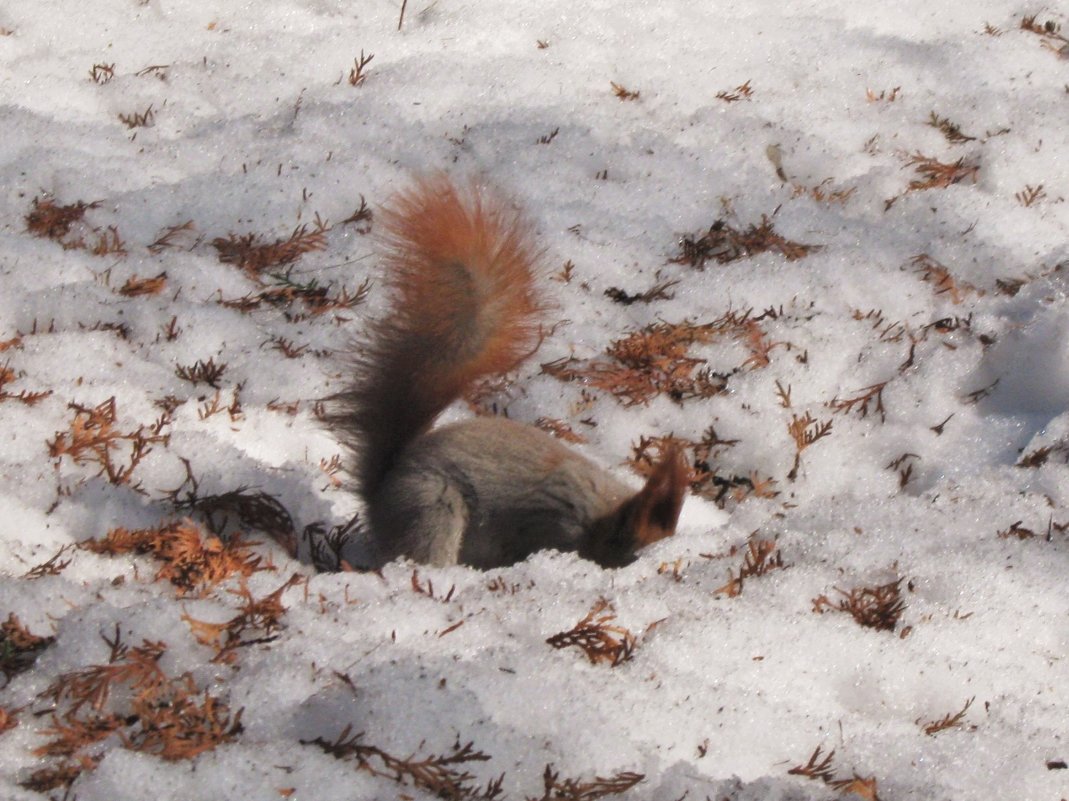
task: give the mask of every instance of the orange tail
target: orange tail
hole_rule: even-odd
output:
[[[367,341],[353,355],[355,374],[352,385],[337,396],[339,411],[333,415],[334,423],[352,435],[346,439],[358,444],[358,479],[365,497],[373,491],[405,445],[425,431],[443,409],[459,397],[478,378],[509,370],[535,349],[541,309],[534,287],[537,256],[529,228],[518,212],[499,199],[489,197],[475,184],[460,189],[442,175],[424,179],[394,198],[380,217],[383,226],[384,262],[393,303],[387,316],[371,325]]]

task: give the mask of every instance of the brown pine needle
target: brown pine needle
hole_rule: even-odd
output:
[[[558,649],[577,647],[582,650],[592,664],[607,663],[612,668],[632,659],[637,638],[629,631],[612,623],[616,616],[612,606],[605,598],[598,600],[587,614],[571,629],[554,635],[546,640],[549,645]]]

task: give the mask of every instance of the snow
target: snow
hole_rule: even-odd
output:
[[[643,775],[621,798],[810,799],[1055,799],[1069,797],[1069,592],[1069,159],[1069,20],[1055,10],[1000,0],[964,4],[807,2],[693,3],[408,3],[400,32],[396,2],[127,0],[39,1],[0,8],[0,376],[0,615],[53,640],[0,688],[0,707],[15,724],[0,736],[0,796],[16,799],[367,799],[435,796],[378,757],[336,759],[322,746],[349,738],[400,760],[447,755],[468,742],[490,759],[453,764],[477,794],[502,774],[501,798],[542,798],[547,764],[565,781]],[[318,572],[263,532],[247,532],[270,569],[184,595],[149,556],[66,549],[53,575],[25,577],[67,545],[182,519],[185,493],[263,492],[285,508],[296,531],[342,525],[360,508],[329,465],[342,449],[318,420],[315,405],[345,382],[342,353],[384,304],[367,224],[340,224],[366,200],[373,211],[420,173],[480,178],[526,209],[543,248],[552,332],[495,403],[516,420],[560,419],[587,439],[575,447],[621,474],[640,436],[672,435],[697,442],[711,424],[722,441],[708,459],[742,499],[688,499],[679,533],[622,570],[605,571],[570,554],[543,553],[491,573],[393,563],[378,573]],[[158,668],[242,716],[229,740],[184,760],[135,749],[145,718],[66,756],[43,752],[72,705],[45,692],[94,666],[125,664],[112,645],[117,634],[128,648],[163,642]],[[546,374],[540,366],[563,358],[600,359],[614,340],[657,321],[704,323],[750,310],[771,348],[760,365],[743,339],[725,338],[689,349],[728,385],[713,397],[630,405]],[[299,303],[243,311],[228,304],[269,286],[219,257],[213,239],[253,234],[270,243],[320,219],[332,225],[321,245],[290,264],[290,280],[354,292],[370,278],[367,302],[314,316]],[[49,452],[79,413],[115,399],[114,429],[128,435],[172,412],[127,482],[108,481],[99,464]],[[767,218],[784,239],[820,247],[793,261],[775,250],[698,268],[679,261],[681,239],[701,237],[717,219],[742,232]],[[599,601],[635,639],[631,658],[614,666],[545,642],[579,622]],[[275,629],[250,630],[223,660],[191,621],[223,625],[294,576]],[[904,610],[893,631],[864,627],[834,607],[850,591],[899,581]],[[60,241],[31,234],[26,216],[45,200],[94,204]],[[725,592],[752,543],[772,542],[784,564]],[[978,168],[951,185],[927,188],[910,158]],[[33,772],[83,760],[70,789],[30,790]],[[808,413],[831,432],[797,455],[787,425]],[[138,689],[121,683],[84,715],[128,715]],[[671,298],[622,306],[604,291],[643,292],[666,280]],[[826,782],[796,774],[818,747],[834,756]],[[211,387],[175,373],[210,359],[226,368]],[[833,409],[883,381],[882,408]],[[126,281],[167,274],[157,294],[122,294]],[[113,225],[126,252],[90,252]],[[359,54],[374,54],[358,87],[348,77]],[[923,727],[963,710],[959,723],[929,735]],[[121,441],[112,467],[130,465],[129,439]],[[172,227],[171,247],[149,248]]]

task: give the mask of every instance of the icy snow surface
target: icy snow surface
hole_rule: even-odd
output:
[[[747,3],[412,0],[398,31],[398,2],[321,0],[26,0],[0,5],[0,617],[54,641],[18,662],[13,624],[5,630],[0,797],[63,797],[65,786],[41,778],[73,765],[68,796],[80,800],[433,798],[437,788],[403,767],[467,745],[490,758],[444,764],[455,796],[483,794],[501,776],[500,798],[592,798],[643,774],[622,799],[1066,799],[1069,791],[1069,204],[1069,19],[1055,9],[1009,0],[879,3],[753,0]],[[372,221],[343,222],[366,200],[372,212],[420,173],[482,178],[526,209],[544,249],[551,314],[540,350],[488,404],[519,420],[558,419],[586,440],[575,447],[623,475],[641,436],[719,437],[701,457],[720,480],[689,500],[681,532],[618,572],[552,552],[492,573],[391,564],[380,573],[315,572],[304,540],[297,561],[263,532],[246,531],[275,569],[182,595],[149,555],[100,555],[71,547],[38,579],[25,576],[67,545],[180,520],[172,498],[233,492],[267,493],[286,509],[297,533],[342,525],[359,509],[331,462],[342,450],[317,419],[317,404],[344,381],[340,355],[382,304]],[[588,366],[615,341],[652,323],[711,322],[732,313],[752,326],[687,350],[727,386],[714,396],[623,405],[610,392],[552,378],[540,365],[571,357]],[[164,644],[157,666],[167,679],[223,706],[231,724],[223,741],[183,760],[144,746],[149,717],[131,714],[146,687],[119,680],[76,712],[59,685],[128,659],[145,641]],[[58,452],[90,410],[114,397],[114,432],[165,435],[133,466],[130,439],[115,440],[110,479],[97,461]],[[221,258],[212,241],[251,234],[268,243],[328,224],[319,246],[257,278]],[[766,220],[784,241],[818,246],[800,254],[786,247],[696,266],[679,256],[713,226],[744,233]],[[608,637],[635,636],[630,658],[615,666],[545,642],[581,620],[603,598]],[[294,576],[275,627],[248,630],[223,657],[196,621],[223,624]],[[283,284],[326,287],[331,298],[371,281],[366,302],[313,315],[304,302],[243,309],[233,302]],[[899,582],[903,611],[891,631],[863,626],[837,608],[851,593]],[[53,239],[29,230],[35,209],[94,204]],[[73,748],[57,745],[65,721],[110,718],[115,729]],[[782,565],[734,583],[750,548],[773,548]],[[210,386],[177,373],[209,362],[226,367]],[[604,291],[638,294],[669,281],[659,300],[621,304]],[[834,758],[820,776],[799,775],[817,747]],[[366,747],[361,760],[323,747],[341,740]],[[790,423],[819,437],[797,454]]]

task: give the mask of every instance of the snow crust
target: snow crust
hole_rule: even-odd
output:
[[[396,2],[127,0],[40,1],[0,7],[0,343],[0,369],[11,370],[0,405],[0,614],[56,641],[0,689],[0,706],[19,721],[0,737],[0,796],[42,798],[21,784],[45,764],[49,705],[39,695],[62,675],[108,662],[107,637],[167,643],[161,666],[242,711],[240,735],[190,760],[169,761],[127,749],[114,735],[89,750],[100,761],[70,787],[78,800],[432,798],[428,790],[360,770],[309,742],[350,732],[396,757],[438,755],[469,741],[492,758],[463,765],[481,786],[503,774],[503,798],[541,797],[545,765],[576,779],[644,773],[625,798],[833,799],[841,790],[788,771],[834,749],[835,778],[874,777],[883,800],[1061,799],[1069,795],[1069,652],[1069,124],[1069,60],[1061,13],[1009,0],[954,3],[771,2],[409,2],[400,32]],[[337,225],[292,267],[292,279],[352,289],[371,279],[369,300],[350,311],[295,320],[270,307],[246,313],[220,304],[261,288],[211,248],[213,238],[254,232],[271,241],[319,219],[339,224],[366,199],[372,210],[421,173],[483,178],[525,209],[537,230],[550,276],[574,264],[571,281],[545,280],[556,326],[499,402],[515,420],[560,419],[587,437],[582,451],[626,477],[625,461],[643,434],[699,439],[711,425],[723,441],[712,464],[721,475],[771,479],[773,495],[720,504],[690,497],[679,533],[618,572],[552,552],[492,573],[394,565],[376,573],[318,573],[267,538],[255,549],[277,567],[248,578],[253,597],[267,596],[295,573],[279,635],[220,664],[184,618],[225,622],[241,606],[236,579],[207,595],[179,597],[147,558],[71,551],[64,571],[32,580],[23,575],[66,545],[175,518],[166,492],[184,484],[187,460],[203,494],[253,488],[279,499],[298,527],[344,523],[359,503],[319,467],[341,452],[313,408],[345,382],[342,354],[370,317],[384,312],[373,239],[360,225]],[[691,354],[729,376],[726,393],[678,404],[663,396],[632,407],[542,374],[539,365],[566,357],[598,358],[615,338],[655,322],[710,322],[729,312],[773,310],[760,323],[772,347],[767,366],[741,368],[749,353],[739,340],[696,346]],[[75,413],[114,398],[122,431],[153,423],[166,396],[177,399],[167,441],[137,465],[137,490],[47,450]],[[767,218],[783,238],[820,247],[793,262],[776,251],[698,269],[672,260],[718,219],[742,230]],[[545,642],[583,618],[602,597],[637,640],[632,658],[614,668]],[[115,226],[127,251],[99,256],[27,232],[34,200],[88,203],[85,237]],[[814,599],[900,580],[905,609],[894,632],[863,628],[848,614],[814,611]],[[240,386],[241,414],[198,415],[216,390],[182,380],[175,367],[210,358],[227,366],[218,391],[225,406]],[[786,566],[746,580],[738,596],[722,591],[757,540],[773,542]],[[915,156],[979,167],[972,175],[942,188],[916,189]],[[830,434],[805,449],[793,482],[792,414],[833,421]],[[623,306],[603,294],[613,286],[635,294],[669,279],[671,299]],[[830,405],[883,382],[882,410],[836,412]],[[157,295],[121,295],[126,280],[167,273]],[[928,735],[923,729],[973,700],[959,725]],[[177,247],[149,251],[164,230],[189,221]],[[359,53],[375,54],[359,87],[347,79]],[[152,125],[130,128],[118,118],[152,109]],[[271,346],[282,339],[308,348],[298,359]],[[93,65],[114,65],[111,81],[93,81]],[[932,120],[950,120],[965,139],[956,140]],[[33,406],[11,396],[51,390]],[[940,264],[953,284],[923,269]],[[610,83],[639,96],[621,101]]]

